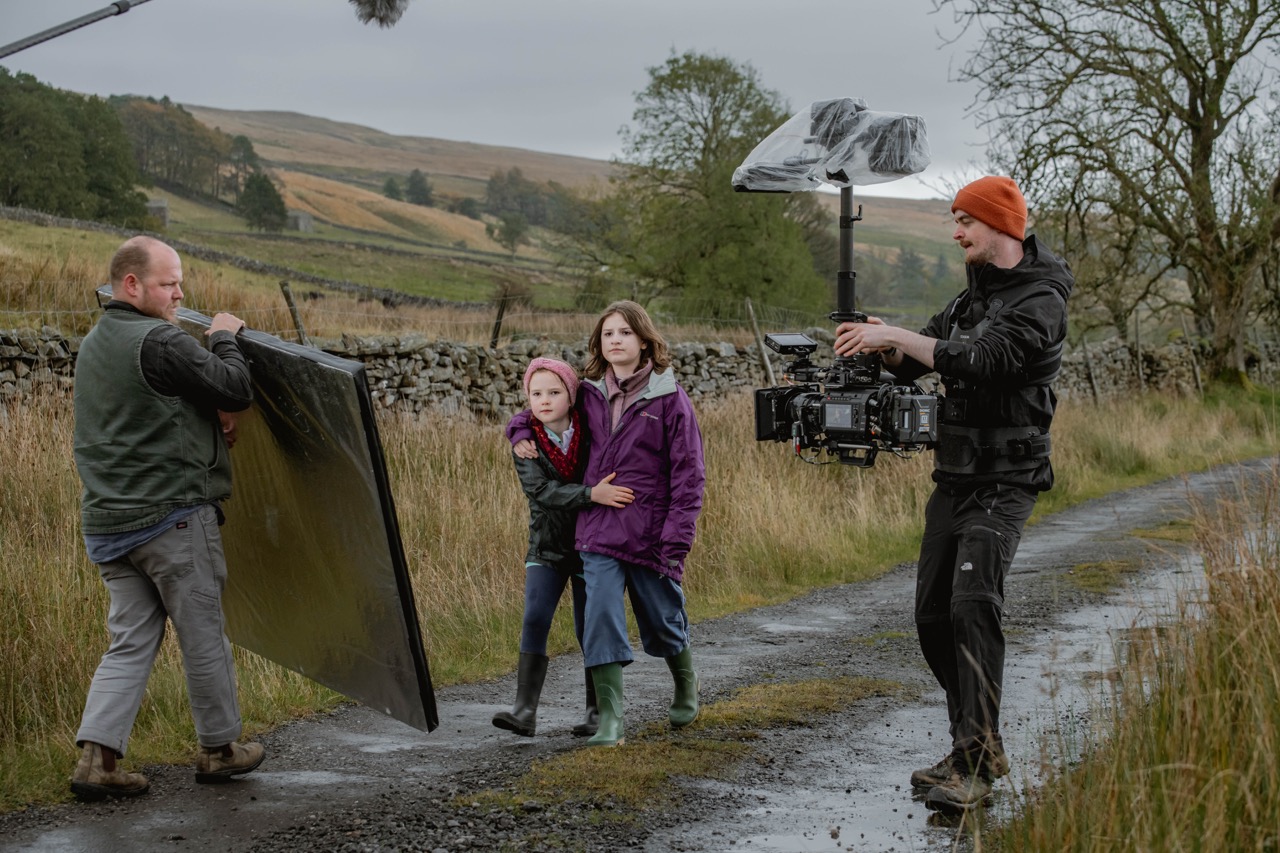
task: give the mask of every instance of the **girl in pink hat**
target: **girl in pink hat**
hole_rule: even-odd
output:
[[[571,586],[576,637],[582,645],[586,593],[581,558],[575,546],[575,528],[579,509],[587,506],[622,507],[632,502],[632,489],[613,485],[614,473],[602,478],[595,486],[583,485],[588,442],[575,404],[580,381],[574,369],[566,362],[540,357],[530,361],[523,379],[537,455],[533,460],[512,456],[529,507],[529,542],[526,557],[525,603],[518,669],[517,697],[512,711],[494,714],[493,725],[527,737],[535,735],[537,708],[548,665],[546,646],[553,615],[567,583]],[[572,729],[574,736],[594,736],[599,722],[593,682],[587,674],[586,718]]]

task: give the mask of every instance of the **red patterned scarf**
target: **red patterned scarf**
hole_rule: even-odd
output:
[[[581,431],[579,421],[579,412],[572,408],[570,423],[572,431],[567,452],[561,450],[549,436],[544,425],[536,418],[532,418],[532,426],[537,444],[550,461],[563,481],[568,482],[580,483],[585,469],[586,454],[580,452]]]

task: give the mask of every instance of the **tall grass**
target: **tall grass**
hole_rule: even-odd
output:
[[[1244,489],[1198,508],[1195,527],[1208,581],[1201,599],[1184,601],[1183,618],[1173,626],[1144,633],[1142,642],[1130,644],[1109,704],[1111,712],[1100,734],[1084,745],[1088,757],[1076,767],[1065,770],[1028,798],[1021,814],[990,839],[998,849],[1048,851],[1280,850],[1280,582],[1280,470],[1275,469],[1262,491]]]
[[[99,313],[95,289],[107,280],[107,262],[120,240],[110,235],[91,235],[90,245],[48,245],[45,241],[7,246],[0,241],[0,329],[49,326],[67,335],[85,335]],[[490,344],[497,307],[432,306],[385,302],[301,283],[291,285],[304,330],[313,338],[337,338],[345,334],[366,335],[409,334],[467,344]],[[184,307],[208,314],[221,310],[236,314],[253,328],[290,340],[296,339],[296,330],[279,287],[278,278],[184,257]],[[501,325],[500,346],[519,340],[549,339],[574,344],[583,342],[597,315],[589,312],[535,310],[509,305]],[[752,342],[751,334],[738,323],[727,329],[722,321],[707,319],[662,324],[671,340],[727,341],[741,346]],[[23,230],[36,227],[0,221],[0,240],[10,236],[29,238]],[[485,290],[478,298],[487,300],[491,294]],[[793,320],[792,315],[773,313]],[[88,237],[84,232],[66,232]]]
[[[107,642],[105,590],[83,552],[78,525],[79,484],[71,465],[71,417],[67,401],[40,398],[24,406],[0,407],[0,757],[0,809],[62,797],[73,756],[72,742],[88,681]],[[685,583],[694,621],[795,596],[813,587],[866,579],[915,556],[929,483],[929,457],[900,460],[883,456],[871,470],[800,464],[783,445],[754,443],[750,396],[697,405],[706,447],[708,481],[703,512]],[[485,678],[511,669],[518,649],[528,514],[500,426],[461,418],[423,420],[389,418],[380,425],[396,506],[434,676],[438,685]],[[1103,491],[1237,458],[1277,451],[1275,398],[1260,393],[1200,401],[1142,397],[1104,408],[1063,404],[1055,433],[1060,507]],[[129,762],[186,761],[194,744],[176,647],[166,642],[135,731]],[[239,652],[243,710],[252,730],[337,702],[335,695],[248,653]],[[560,613],[550,642],[553,655],[574,645],[567,612]],[[1140,464],[1117,465],[1117,458],[1142,460]]]

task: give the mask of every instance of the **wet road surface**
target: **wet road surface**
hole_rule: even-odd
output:
[[[917,651],[911,619],[915,567],[906,564],[871,582],[820,590],[793,601],[695,625],[694,646],[704,702],[718,701],[742,686],[778,680],[859,676],[893,679],[910,687],[919,699],[875,698],[812,721],[810,727],[766,730],[733,781],[682,780],[682,805],[603,832],[579,815],[538,807],[514,816],[468,807],[466,794],[505,783],[531,761],[582,747],[567,731],[579,720],[582,689],[581,657],[566,655],[552,661],[539,712],[539,736],[527,740],[496,730],[488,720],[514,696],[514,677],[439,690],[441,726],[429,736],[357,705],[283,727],[263,738],[269,753],[261,769],[229,786],[195,786],[191,767],[147,767],[152,792],[134,800],[96,804],[73,803],[0,816],[0,851],[477,850],[526,847],[521,838],[556,835],[565,848],[726,851],[925,851],[953,849],[958,828],[926,811],[907,783],[912,769],[933,764],[947,752],[945,703]],[[1184,549],[1134,536],[1189,514],[1189,497],[1210,501],[1268,470],[1275,460],[1260,460],[1110,496],[1055,515],[1027,529],[1006,588],[1007,656],[1003,732],[1014,770],[998,784],[988,820],[1007,812],[1018,791],[1040,778],[1042,749],[1053,755],[1096,719],[1100,677],[1112,664],[1113,648],[1129,627],[1174,613],[1177,596],[1196,589],[1200,576],[1198,560]],[[671,684],[664,662],[640,656],[625,672],[628,728],[664,718]],[[1145,569],[1106,597],[1084,592],[1065,577],[1074,566],[1107,559],[1139,560]]]

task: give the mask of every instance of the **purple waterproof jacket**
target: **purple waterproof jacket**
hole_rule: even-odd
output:
[[[617,472],[613,484],[633,489],[634,502],[620,509],[593,504],[579,513],[576,531],[576,549],[598,553],[657,571],[678,581],[683,578],[684,560],[691,547],[702,503],[705,475],[701,434],[690,400],[670,370],[650,373],[648,390],[623,413],[618,429],[610,432],[608,403],[603,380],[584,380],[579,389],[578,405],[587,422],[591,442],[584,485],[595,485],[611,472]],[[528,409],[515,415],[506,428],[510,443],[533,438]]]

